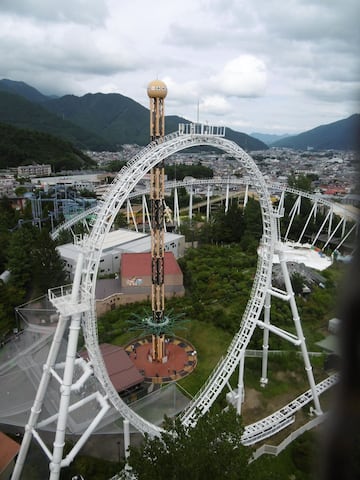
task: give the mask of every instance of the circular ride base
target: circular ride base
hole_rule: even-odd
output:
[[[161,384],[175,381],[188,375],[194,370],[197,364],[197,355],[196,351],[191,343],[179,337],[166,337],[166,349],[167,361],[163,363],[150,360],[151,356],[152,337],[148,336],[132,340],[129,344],[127,344],[124,348],[132,361],[140,372],[145,378],[145,382],[157,384]]]

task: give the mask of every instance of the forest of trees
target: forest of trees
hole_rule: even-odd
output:
[[[70,143],[66,141],[47,133],[40,132],[33,130],[17,128],[10,125],[0,123],[0,168],[16,167],[22,165],[27,165],[32,163],[41,164],[50,164],[54,172],[62,170],[74,170],[84,168],[90,168],[96,165],[94,161],[80,150],[76,148]]]
[[[183,180],[187,176],[191,176],[195,178],[213,178],[213,171],[210,167],[206,167],[199,162],[196,164],[189,165],[183,164],[165,165],[165,173],[167,176],[168,180]]]
[[[140,480],[174,480],[180,479],[205,480],[209,478],[209,473],[212,479],[242,480],[240,479],[253,480],[263,478],[257,464],[248,464],[252,453],[251,448],[245,447],[240,443],[243,430],[241,417],[237,415],[235,409],[231,407],[225,411],[215,407],[204,415],[199,417],[195,428],[183,426],[179,420],[166,418],[164,424],[164,431],[160,437],[151,438],[146,434],[144,441],[140,447],[130,447],[130,454],[128,463],[136,477]],[[276,480],[268,468],[265,475],[268,480]],[[126,473],[122,478],[126,479]]]
[[[56,242],[50,238],[48,229],[44,227],[41,229],[29,223],[18,226],[19,213],[11,207],[10,202],[4,197],[0,202],[0,271],[10,270],[10,280],[5,283],[0,280],[0,338],[4,338],[15,327],[14,308],[28,300],[38,297],[46,293],[48,289],[66,283],[66,276],[62,259],[56,249]]]

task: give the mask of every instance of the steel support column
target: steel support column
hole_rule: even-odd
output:
[[[239,362],[239,367],[238,384],[238,388],[237,409],[237,414],[239,415],[241,414],[242,404],[244,396],[244,373],[245,355],[242,355]]]
[[[316,414],[320,415],[322,412],[318,395],[316,390],[316,386],[306,344],[296,303],[288,271],[284,253],[281,248],[277,252],[279,256],[280,264],[287,292],[290,296],[289,302],[298,339],[299,339],[306,372],[311,390],[312,391]]]
[[[268,360],[269,338],[269,329],[264,326],[263,335],[263,340],[262,369],[262,373],[260,381],[260,385],[265,388],[268,382],[267,372],[268,366]],[[264,323],[269,326],[270,323],[271,296],[268,291],[265,296],[264,311]]]

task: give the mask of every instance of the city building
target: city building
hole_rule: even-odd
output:
[[[110,173],[92,173],[90,174],[64,175],[59,176],[43,177],[38,176],[31,179],[32,184],[37,186],[41,186],[46,192],[49,187],[60,186],[65,188],[70,187],[79,190],[85,189],[90,191],[94,191],[96,187],[106,183],[106,178],[114,176]]]
[[[15,188],[20,184],[11,176],[9,175],[1,175],[0,178],[0,197],[5,197],[3,196],[9,197],[14,195]]]
[[[17,173],[19,177],[35,177],[41,175],[47,176],[51,175],[51,165],[47,164],[34,164],[32,165],[18,166],[17,169]]]

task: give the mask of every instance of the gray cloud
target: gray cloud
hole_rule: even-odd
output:
[[[358,26],[358,1],[350,0],[290,0],[286,2],[278,0],[209,0],[173,2],[158,0],[155,8],[144,0],[135,0],[125,3],[114,0],[2,0],[0,4],[0,76],[25,81],[47,93],[74,93],[79,95],[90,91],[119,92],[147,106],[146,85],[153,78],[163,78],[168,85],[167,112],[194,119],[198,101],[207,121],[224,122],[230,126],[242,125],[250,131],[272,127],[278,131],[299,131],[315,126],[319,117],[323,124],[355,112],[359,74],[358,46],[360,42]]]
[[[0,6],[0,12],[47,22],[73,22],[82,24],[97,25],[103,24],[108,14],[106,3],[104,0],[48,0],[44,1],[34,0],[2,0]]]

